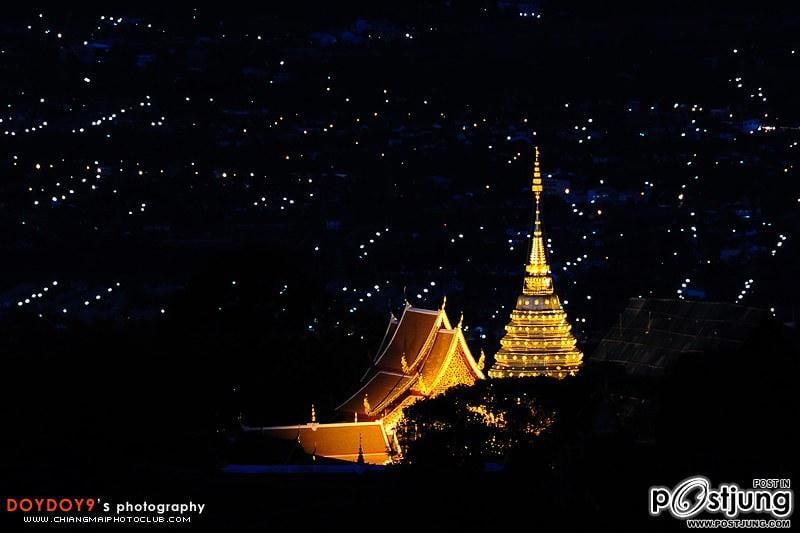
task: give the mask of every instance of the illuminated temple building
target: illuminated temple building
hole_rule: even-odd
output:
[[[395,433],[395,427],[402,417],[404,409],[419,399],[433,397],[456,385],[463,384],[470,385],[483,377],[483,357],[476,363],[467,345],[463,334],[461,321],[453,328],[443,306],[438,310],[419,309],[406,304],[399,319],[392,315],[386,331],[371,365],[361,378],[357,390],[336,409],[348,422],[325,424],[318,423],[313,409],[310,424],[243,429],[267,437],[296,441],[308,455],[375,464],[385,464],[400,453]]]
[[[558,296],[555,292],[543,241],[540,205],[540,198],[543,188],[537,147],[535,154],[532,187],[535,204],[534,209],[535,215],[530,254],[526,267],[522,294],[518,297],[499,350],[495,356],[495,361],[488,373],[491,378],[527,377],[544,376],[559,378],[575,374],[581,367],[583,355],[576,347],[576,342]]]

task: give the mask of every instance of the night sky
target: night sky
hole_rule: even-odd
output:
[[[398,313],[406,300],[419,307],[438,309],[445,294],[451,321],[464,312],[465,334],[473,352],[495,353],[522,282],[532,215],[530,188],[533,146],[542,152],[544,230],[555,283],[583,352],[590,355],[633,296],[734,303],[758,308],[791,332],[798,318],[800,238],[800,51],[799,12],[666,2],[630,8],[531,0],[524,2],[423,2],[414,10],[403,4],[298,5],[241,10],[174,8],[168,15],[156,9],[17,9],[0,20],[0,414],[3,419],[0,495],[96,491],[139,495],[173,474],[187,486],[215,469],[218,429],[237,416],[254,423],[293,423],[305,419],[312,401],[323,420],[359,378],[381,339],[390,312]]]

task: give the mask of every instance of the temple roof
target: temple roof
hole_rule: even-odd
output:
[[[440,329],[436,337],[432,347],[421,370],[422,377],[424,382],[429,385],[433,385],[435,379],[438,375],[452,346],[457,340],[456,330],[452,330]]]
[[[417,358],[426,342],[434,333],[441,321],[442,312],[422,309],[406,306],[398,324],[393,329],[391,322],[381,345],[386,347],[378,353],[375,359],[375,367],[387,370],[402,370],[402,358],[405,357],[407,364],[411,365]],[[392,338],[386,340],[390,333]]]
[[[362,378],[360,388],[339,406],[337,410],[369,417],[377,417],[387,410],[392,411],[407,395],[424,395],[448,360],[448,354],[453,353],[454,343],[461,342],[463,346],[459,353],[463,354],[468,367],[476,379],[482,379],[483,375],[468,348],[459,327],[453,328],[443,308],[438,310],[419,309],[407,304],[399,319],[392,316],[373,363]]]
[[[755,330],[761,326],[766,318],[764,310],[734,304],[651,298],[631,298],[621,316],[617,325],[611,327],[592,355],[592,360],[620,364],[629,374],[645,376],[659,376],[668,374],[677,361],[688,354],[733,351],[741,348],[747,340],[753,337]]]
[[[259,428],[244,427],[245,432],[256,432],[262,436],[286,440],[296,440],[307,454],[314,454],[335,459],[350,461],[357,461],[360,445],[365,463],[374,464],[385,464],[390,461],[390,441],[380,421],[370,422],[322,424],[314,423],[300,425]]]
[[[399,324],[399,320],[391,313],[390,320],[388,326],[375,357],[376,360],[381,354],[383,354],[391,340],[392,340]]]
[[[256,428],[245,428],[245,431],[257,432],[268,437],[297,440],[306,453],[342,460],[357,461],[360,440],[365,463],[382,464],[391,461],[390,450],[400,451],[393,429],[402,416],[402,409],[422,397],[429,397],[459,383],[470,384],[484,377],[482,370],[473,358],[464,338],[460,323],[453,329],[443,307],[438,310],[418,309],[407,303],[399,320],[392,315],[373,363],[364,375],[357,391],[337,408],[339,412],[355,415],[356,421],[349,423],[317,424],[312,405],[312,423],[303,425]]]
[[[371,374],[362,387],[341,405],[336,410],[367,416],[371,416],[375,413],[381,411],[383,407],[390,403],[409,388],[416,376],[393,372],[379,371]]]

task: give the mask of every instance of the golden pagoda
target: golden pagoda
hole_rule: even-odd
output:
[[[505,328],[507,333],[501,340],[501,347],[495,356],[495,362],[488,373],[491,378],[542,376],[561,378],[575,374],[581,367],[583,355],[576,347],[576,342],[559,299],[554,290],[553,282],[544,247],[540,210],[540,198],[543,188],[539,160],[539,151],[536,147],[532,185],[535,201],[535,220],[530,255],[526,269],[522,294],[517,299],[516,306],[511,315],[511,321]]]

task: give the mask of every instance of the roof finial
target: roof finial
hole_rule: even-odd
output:
[[[368,415],[371,409],[371,407],[368,398],[368,393],[365,393],[363,401],[363,405],[364,409],[366,415]]]
[[[408,374],[409,369],[405,355],[404,354],[401,358],[401,368],[404,374]]]
[[[461,329],[463,325],[463,323],[464,315],[463,310],[460,315],[459,321],[456,327],[459,329]]]
[[[363,453],[362,440],[362,436],[360,432],[359,435],[359,443],[357,460],[357,464],[364,464],[365,462],[364,456]]]
[[[485,366],[485,353],[482,347],[480,351],[480,356],[477,365],[479,369],[479,370],[483,371]]]
[[[311,405],[311,423],[316,423],[316,416],[315,407],[313,403]]]
[[[445,295],[444,294],[441,306],[441,310],[444,310],[446,305],[447,300],[447,296]]]
[[[424,379],[422,372],[418,373],[417,387],[420,393],[421,393],[426,396],[429,394],[430,390],[427,385]]]

